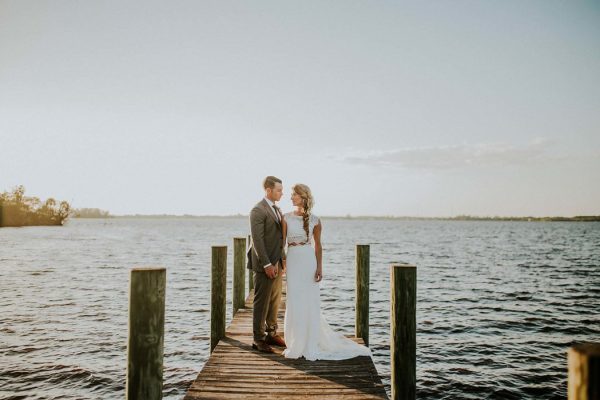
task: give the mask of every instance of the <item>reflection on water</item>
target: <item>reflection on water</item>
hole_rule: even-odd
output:
[[[324,259],[323,306],[329,322],[336,328],[352,334],[354,327],[354,243],[371,243],[371,345],[378,370],[389,385],[389,265],[394,262],[406,262],[418,265],[417,363],[418,397],[431,399],[480,398],[551,399],[566,398],[566,349],[573,341],[600,340],[600,223],[565,223],[324,220]],[[231,292],[231,238],[247,235],[246,219],[182,219],[71,220],[65,227],[2,228],[0,237],[0,399],[113,399],[123,398],[125,384],[129,269],[135,266],[167,266],[167,289],[165,355],[165,399],[180,399],[208,357],[210,328],[210,245],[229,244],[228,296]]]

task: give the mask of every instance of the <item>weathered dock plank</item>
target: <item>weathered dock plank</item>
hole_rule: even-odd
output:
[[[294,360],[286,359],[281,355],[282,349],[275,347],[276,353],[272,354],[261,353],[252,349],[252,292],[246,300],[244,309],[239,310],[226,330],[225,337],[218,344],[196,379],[189,388],[184,400],[217,399],[261,399],[275,397],[279,399],[345,399],[349,400],[376,399],[388,399],[385,389],[370,357],[357,357],[347,360],[332,361],[328,360],[309,361],[302,359]],[[285,294],[279,314],[279,323],[282,328],[285,306]],[[357,342],[362,343],[362,339],[354,338]]]

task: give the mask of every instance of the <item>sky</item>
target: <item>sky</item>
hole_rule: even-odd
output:
[[[293,183],[309,184],[315,198],[315,215],[445,216],[468,215],[490,216],[599,215],[600,207],[600,3],[596,1],[273,1],[62,1],[0,0],[0,192],[24,184],[28,195],[69,201],[75,208],[101,208],[115,214],[178,214],[217,215],[246,214],[263,195],[262,180],[267,175],[279,176],[284,182],[283,210],[292,209],[289,197]]]

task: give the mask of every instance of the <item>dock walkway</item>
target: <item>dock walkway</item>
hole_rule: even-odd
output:
[[[245,308],[238,310],[226,331],[225,338],[221,339],[196,379],[189,388],[184,400],[215,399],[263,399],[267,398],[288,399],[389,399],[371,358],[363,356],[341,361],[307,361],[303,359],[293,360],[284,358],[281,354],[282,349],[275,347],[276,353],[272,354],[261,353],[252,349],[252,305],[253,293],[251,292],[246,300]],[[283,318],[285,307],[285,296],[279,311],[279,326],[283,328]],[[353,339],[362,344],[362,339]]]

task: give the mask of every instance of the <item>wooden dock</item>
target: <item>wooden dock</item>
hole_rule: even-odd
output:
[[[196,379],[189,388],[184,400],[215,399],[323,399],[389,399],[371,358],[364,356],[342,361],[307,361],[303,359],[293,360],[284,358],[281,354],[282,349],[275,347],[276,353],[272,354],[261,353],[252,349],[252,304],[253,294],[252,291],[246,300],[245,308],[238,311],[226,331],[225,338],[221,339]],[[279,313],[279,326],[282,331],[285,306],[285,293]],[[362,344],[362,339],[352,338]]]

